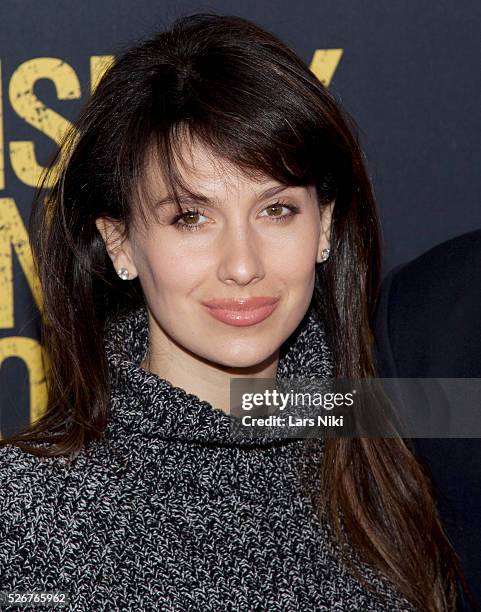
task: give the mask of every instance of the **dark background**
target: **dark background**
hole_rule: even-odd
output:
[[[481,3],[477,0],[388,0],[336,0],[177,2],[161,0],[105,0],[74,2],[70,0],[2,0],[0,4],[0,58],[2,65],[4,140],[7,149],[10,140],[34,140],[39,163],[45,163],[54,146],[52,141],[19,118],[9,104],[7,88],[11,75],[22,62],[39,57],[57,57],[71,64],[80,80],[83,97],[89,94],[89,58],[93,55],[117,55],[133,42],[169,25],[177,15],[195,11],[234,14],[246,17],[277,34],[309,64],[316,49],[342,48],[344,52],[329,87],[358,123],[379,206],[385,242],[384,272],[449,238],[481,227],[480,182],[479,178],[481,89],[480,54]],[[0,372],[0,424],[25,418],[29,393],[10,383],[25,379],[25,369],[18,358],[4,359]],[[14,255],[15,329],[0,329],[0,337],[36,336],[35,311],[23,273]],[[13,197],[26,224],[33,191],[14,176],[6,153],[6,186],[0,197]],[[35,94],[67,119],[73,119],[80,105],[80,100],[58,100],[52,83],[46,80],[37,83]]]

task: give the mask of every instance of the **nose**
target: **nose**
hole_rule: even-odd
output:
[[[218,276],[221,281],[228,284],[235,284],[243,286],[259,280],[264,277],[264,269],[260,253],[258,241],[254,231],[248,226],[238,226],[232,227],[222,237],[221,255],[218,268]]]

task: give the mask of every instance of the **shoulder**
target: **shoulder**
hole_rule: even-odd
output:
[[[45,458],[35,456],[22,450],[16,445],[0,445],[0,540],[4,539],[8,534],[18,533],[28,529],[28,525],[32,523],[31,516],[39,513],[45,504],[45,500],[50,497],[47,492],[52,475],[52,462]],[[0,557],[0,569],[4,561],[3,553]]]
[[[403,307],[413,296],[425,303],[431,299],[439,303],[445,295],[447,299],[453,290],[461,288],[468,292],[477,292],[481,278],[481,229],[451,239],[434,247],[410,262],[397,267],[387,276],[385,286],[389,285],[390,291],[395,293],[396,300],[391,302],[391,307]]]
[[[78,487],[88,479],[93,479],[99,476],[104,476],[108,462],[83,449],[75,456],[58,456],[52,457],[35,455],[12,444],[2,444],[0,448],[0,515],[3,521],[7,521],[8,517],[13,519],[30,511],[39,512],[42,507],[52,502],[60,492],[72,487]]]
[[[0,447],[0,491],[4,491],[6,487],[10,485],[14,486],[15,482],[19,479],[38,479],[45,475],[45,467],[48,462],[47,458],[37,456],[22,450],[14,444],[2,444]]]
[[[12,444],[0,445],[0,507],[18,496],[18,502],[28,503],[39,488],[43,488],[50,482],[60,478],[65,471],[65,467],[69,464],[69,459],[65,457],[49,457],[33,455]]]
[[[460,377],[481,375],[481,231],[477,230],[447,241],[431,249],[411,262],[399,266],[391,271],[383,281],[377,309],[376,326],[376,338],[381,369],[395,375],[406,376]]]

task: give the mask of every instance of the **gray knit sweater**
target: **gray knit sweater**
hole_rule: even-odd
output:
[[[66,609],[80,611],[123,610],[276,612],[339,611],[403,611],[414,610],[375,570],[358,564],[377,595],[355,580],[336,558],[336,544],[328,525],[316,515],[309,492],[319,492],[318,468],[324,444],[318,439],[308,447],[303,440],[278,440],[274,434],[255,440],[235,441],[231,418],[205,401],[139,367],[148,347],[148,324],[144,307],[123,317],[107,327],[106,344],[111,383],[111,413],[104,437],[70,458],[38,458],[11,446],[0,447],[0,591],[67,591],[71,601]],[[289,340],[283,344],[277,378],[328,376],[332,370],[322,324],[311,309]]]

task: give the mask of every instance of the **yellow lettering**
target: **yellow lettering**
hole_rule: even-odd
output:
[[[34,269],[33,259],[27,232],[20,214],[13,198],[0,198],[0,285],[2,289],[0,293],[0,328],[14,328],[13,272],[12,247],[17,256],[38,307],[42,311],[42,301],[41,289],[38,277]]]
[[[71,126],[71,123],[55,111],[47,107],[34,93],[34,84],[41,79],[49,79],[54,83],[58,99],[63,100],[80,98],[81,94],[80,84],[76,74],[71,66],[59,59],[46,57],[29,60],[21,64],[12,75],[9,86],[9,97],[11,105],[17,114],[29,124],[52,139],[55,143],[60,144],[63,136]],[[18,179],[30,187],[36,187],[43,172],[44,168],[38,164],[35,153],[34,143],[30,141],[15,141],[10,143],[9,151],[12,167]]]
[[[317,49],[314,54],[310,66],[311,70],[325,87],[329,87],[331,81],[343,54],[343,49]]]
[[[45,377],[45,368],[49,367],[48,360],[40,343],[36,340],[28,337],[13,336],[0,339],[0,370],[3,363],[7,358],[14,357],[22,359],[26,365],[28,371],[30,396],[30,423],[32,423],[40,417],[45,411],[47,404],[47,387]],[[44,364],[43,359],[45,359],[45,366]]]
[[[0,63],[0,191],[5,189],[5,176],[4,153],[4,143],[3,120],[3,102],[2,85],[2,81],[1,60]]]
[[[105,55],[103,56],[91,56],[90,61],[90,70],[91,92],[93,93],[105,72],[113,63],[116,57],[112,55]]]

